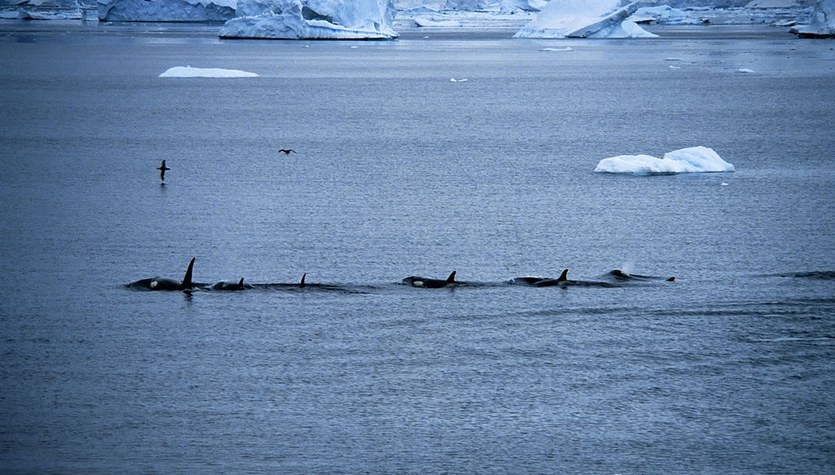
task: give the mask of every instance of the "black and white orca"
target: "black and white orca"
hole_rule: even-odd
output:
[[[562,287],[573,286],[589,286],[610,287],[614,287],[615,285],[609,282],[599,281],[575,280],[568,279],[568,269],[564,269],[560,276],[556,279],[552,278],[524,277],[514,278],[511,282],[515,284],[524,284],[539,287],[547,287],[558,286]]]
[[[225,281],[219,282],[215,284],[211,287],[212,290],[233,291],[243,290],[247,289],[251,289],[254,287],[252,285],[244,282],[244,278],[242,278],[237,282],[231,282]]]
[[[186,271],[182,280],[177,280],[169,278],[153,277],[154,278],[142,279],[125,285],[131,288],[141,288],[146,290],[157,291],[163,290],[174,291],[185,291],[193,289],[195,285],[192,279],[195,258],[192,258],[187,267]]]
[[[456,271],[453,271],[448,277],[447,279],[434,279],[415,276],[410,276],[403,279],[402,282],[416,287],[425,288],[441,288],[455,285],[456,283],[455,279]]]

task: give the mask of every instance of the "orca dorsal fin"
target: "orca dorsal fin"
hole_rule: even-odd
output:
[[[189,263],[182,282],[182,287],[185,289],[191,289],[193,286],[192,278],[194,262],[195,262],[194,256]]]
[[[451,273],[446,280],[446,284],[450,284],[455,282],[456,271],[452,271]]]
[[[563,270],[563,271],[557,280],[559,282],[563,282],[568,280],[567,278],[568,270],[567,268]]]
[[[244,278],[242,277],[239,282],[238,285],[238,286],[243,287],[244,283]]]
[[[305,287],[305,283],[306,273],[304,273],[300,281],[299,287]]]

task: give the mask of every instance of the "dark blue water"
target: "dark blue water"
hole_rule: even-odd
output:
[[[506,35],[409,35],[390,43],[218,41],[206,30],[106,27],[71,30],[13,24],[0,38],[0,230],[0,472],[254,472],[287,473],[429,472],[628,473],[831,473],[835,467],[835,156],[835,52],[830,41],[804,41],[767,29],[641,41],[538,41],[506,39]],[[709,146],[736,167],[736,173],[637,177],[591,173],[600,159],[619,154],[655,154],[695,145]],[[180,279],[190,257],[196,257],[194,280],[207,283],[245,279],[257,287],[243,292],[142,292],[123,284],[157,275]],[[566,267],[574,280],[603,281],[611,269],[626,267],[637,273],[678,279],[604,286],[534,287],[506,284],[518,276],[556,276]],[[173,65],[247,70],[261,75],[250,79],[159,79]],[[467,286],[430,290],[398,284],[408,274],[444,278],[454,269]],[[171,168],[162,187],[156,169],[163,158]],[[309,287],[259,285],[297,282],[305,272]],[[299,152],[286,157],[275,152],[284,146]]]

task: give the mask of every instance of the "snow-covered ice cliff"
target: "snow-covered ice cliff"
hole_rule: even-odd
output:
[[[354,0],[350,1],[330,0],[238,0],[238,17],[227,21],[219,35],[224,38],[299,39],[391,39],[399,36],[392,27],[395,11],[393,0]]]
[[[198,22],[225,21],[235,16],[235,7],[238,0],[167,0],[163,1],[135,0],[98,0],[98,17],[100,21],[120,21],[129,22],[133,21],[176,22]]]

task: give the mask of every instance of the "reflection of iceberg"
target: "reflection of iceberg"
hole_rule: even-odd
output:
[[[731,172],[735,170],[733,165],[723,160],[713,149],[700,146],[677,150],[672,152],[666,153],[662,159],[646,155],[623,155],[604,159],[600,161],[594,171],[606,173],[624,173],[638,175],[710,172]]]
[[[307,39],[392,39],[399,36],[392,28],[395,11],[392,0],[353,0],[349,2],[338,0],[239,0],[237,10],[239,17],[226,22],[220,33],[223,38]]]
[[[587,38],[624,38],[653,37],[658,36],[644,30],[633,21],[628,19],[637,9],[640,2],[630,2],[626,0],[554,0],[543,8],[531,22],[514,35],[518,38],[562,38],[566,37]]]
[[[818,37],[822,38],[835,37],[835,0],[818,0],[815,5],[810,25],[802,27],[793,28],[791,32],[803,37]]]

